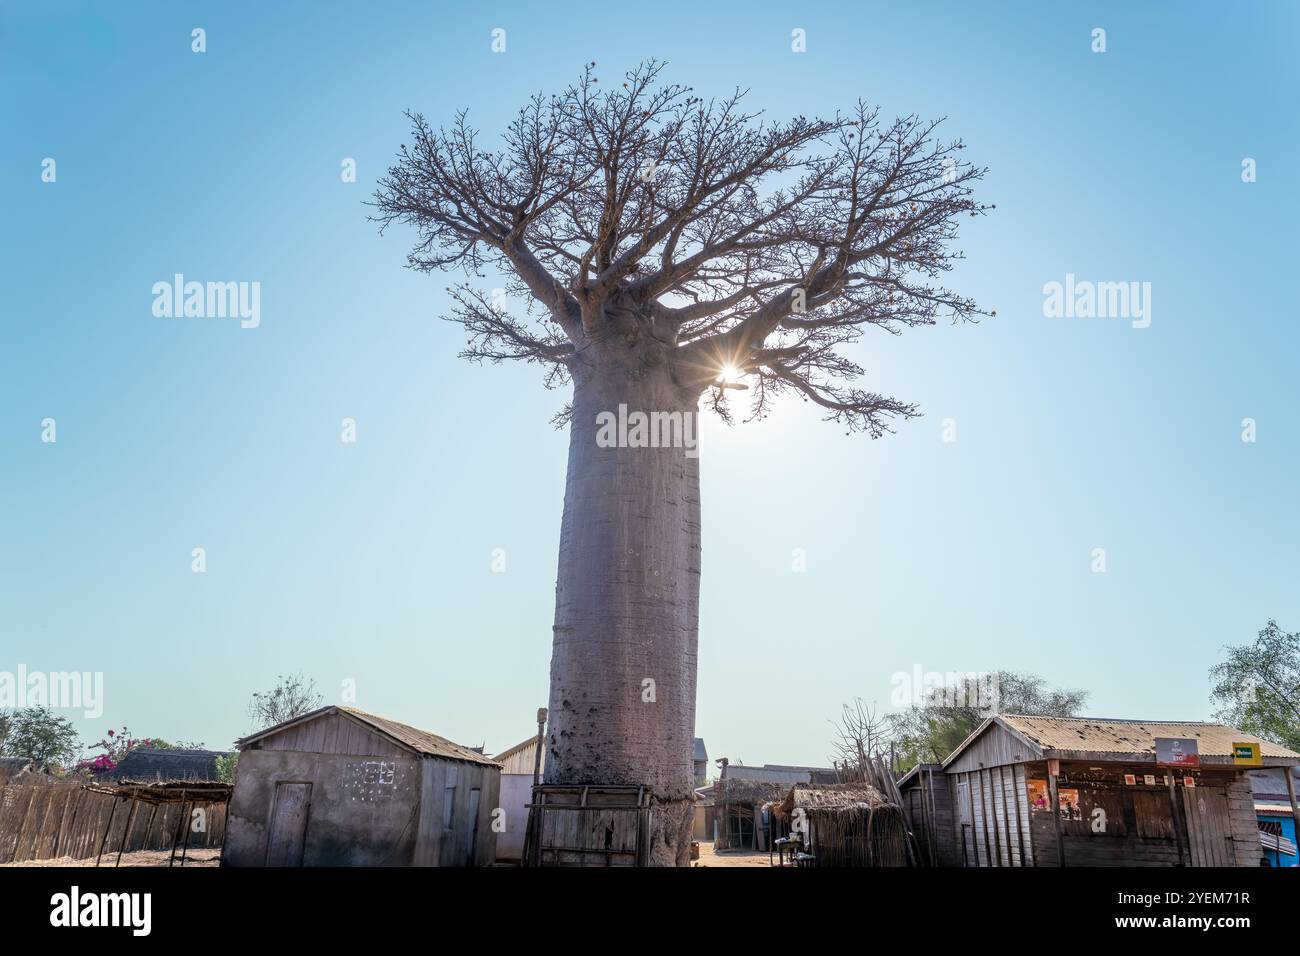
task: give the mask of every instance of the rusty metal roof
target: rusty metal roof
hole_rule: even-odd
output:
[[[1155,738],[1196,739],[1202,764],[1234,765],[1232,746],[1234,742],[1258,742],[1265,767],[1300,763],[1300,755],[1235,728],[1217,723],[1128,720],[1095,718],[1071,718],[1011,715],[998,715],[987,719],[942,762],[946,771],[962,753],[988,732],[1009,735],[1028,749],[1031,755],[999,761],[1008,763],[1048,758],[1104,761],[1155,760]]]
[[[1300,758],[1298,754],[1235,728],[1217,723],[1095,719],[1002,715],[996,719],[1043,751],[1128,755],[1154,755],[1156,738],[1196,739],[1200,756],[1232,758],[1234,742],[1260,742],[1262,758]]]
[[[350,707],[340,706],[339,710],[367,724],[380,732],[422,754],[461,760],[497,767],[497,763],[480,752],[457,744],[430,732]]]
[[[499,769],[499,764],[478,751],[459,745],[433,733],[347,706],[328,705],[255,733],[236,742],[236,746],[242,750],[250,744],[282,731],[291,726],[311,721],[330,714],[339,714],[360,722],[405,748],[424,756],[432,756],[486,765]]]

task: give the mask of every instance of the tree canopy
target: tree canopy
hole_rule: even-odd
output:
[[[418,233],[407,264],[426,273],[459,267],[473,278],[492,268],[511,277],[509,290],[530,302],[528,318],[509,315],[501,303],[466,282],[453,289],[456,321],[469,333],[463,356],[478,361],[524,360],[547,366],[549,386],[565,382],[578,367],[599,361],[601,343],[618,342],[641,350],[646,363],[668,362],[678,383],[703,395],[725,370],[750,384],[750,417],[765,414],[773,398],[788,391],[814,403],[849,429],[880,435],[893,417],[916,415],[915,406],[854,385],[864,371],[844,352],[869,326],[895,333],[906,327],[981,315],[976,303],[937,284],[959,254],[949,249],[961,217],[985,213],[971,190],[984,171],[961,160],[963,143],[939,138],[940,121],[907,116],[888,121],[862,101],[841,115],[773,121],[746,106],[744,90],[705,100],[688,86],[660,83],[661,63],[649,60],[627,74],[621,84],[601,84],[590,62],[578,82],[556,95],[536,95],[516,114],[497,148],[483,147],[464,110],[445,128],[411,112],[412,133],[374,195],[375,221],[411,225]],[[714,388],[711,406],[728,418],[725,389]]]
[[[1293,750],[1300,750],[1300,632],[1287,633],[1271,618],[1253,643],[1226,647],[1227,659],[1210,670],[1213,681],[1212,698],[1221,706],[1216,717],[1243,730]]]

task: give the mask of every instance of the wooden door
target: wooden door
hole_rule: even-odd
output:
[[[311,784],[303,782],[276,782],[273,800],[270,825],[268,831],[266,865],[273,867],[297,867],[302,865],[307,823],[310,804]]]
[[[1206,787],[1182,788],[1182,790],[1192,866],[1235,866],[1236,862],[1231,843],[1231,831],[1226,794],[1221,789]]]

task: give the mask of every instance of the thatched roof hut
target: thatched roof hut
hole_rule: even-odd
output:
[[[829,784],[795,784],[776,808],[776,814],[796,827],[802,823],[806,836],[805,841],[818,866],[845,867],[905,866],[910,862],[907,847],[908,831],[901,808],[868,783]]]

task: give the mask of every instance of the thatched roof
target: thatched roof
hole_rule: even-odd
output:
[[[729,778],[724,781],[720,780],[715,784],[715,804],[721,804],[724,800],[730,804],[748,804],[761,805],[780,801],[789,789],[789,784],[765,781],[741,779],[733,779]]]
[[[862,809],[877,809],[894,805],[875,788],[865,782],[828,785],[798,784],[791,788],[778,807],[778,813],[783,817],[789,817],[795,808],[818,812],[835,811],[854,811]]]
[[[216,761],[219,756],[225,756],[221,752],[195,749],[137,747],[128,753],[108,776],[116,781],[218,781]]]
[[[34,771],[33,763],[28,757],[0,757],[0,785],[18,777],[28,771]]]

